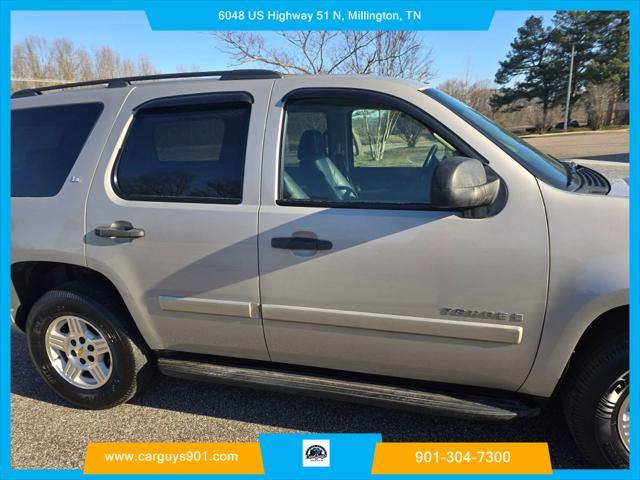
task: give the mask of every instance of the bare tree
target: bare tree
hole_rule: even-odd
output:
[[[280,70],[286,73],[311,74],[370,74],[426,81],[434,75],[431,51],[424,46],[416,32],[410,31],[283,31],[275,33],[284,41],[284,47],[275,46],[262,34],[243,32],[218,32],[213,34],[223,43],[222,51],[230,55],[234,65],[257,63]],[[360,112],[372,157],[376,160],[383,159],[386,143],[398,120],[398,113],[390,110],[364,110]]]
[[[431,50],[425,49],[414,31],[384,31],[374,33],[375,40],[371,47],[356,51],[346,59],[346,72],[350,73],[369,74],[399,78],[409,78],[421,81],[426,81],[433,76],[432,59]],[[385,110],[371,111],[367,110],[363,112],[364,124],[370,151],[373,159],[380,162],[383,158],[388,140],[396,126],[409,147],[415,146],[418,139],[419,133],[410,122],[402,121],[402,116],[399,111]],[[360,32],[347,32],[344,37],[347,44],[353,44]]]
[[[597,84],[593,83],[588,84],[585,96],[585,101],[587,109],[589,127],[594,130],[599,129],[608,124],[610,119],[616,97],[617,87],[613,82],[605,82]]]
[[[95,71],[98,78],[110,78],[118,76],[121,72],[127,75],[126,69],[118,53],[110,47],[106,46],[102,46],[95,50],[94,54],[95,62]]]
[[[396,123],[396,127],[400,136],[405,142],[407,147],[414,148],[419,140],[420,135],[424,132],[424,128],[422,124],[411,117],[407,115],[400,115]]]
[[[495,85],[489,80],[474,80],[470,65],[467,63],[462,78],[456,79],[448,79],[437,87],[481,113],[487,116],[491,116],[492,110],[490,103],[491,96],[495,93]]]
[[[137,59],[135,69],[135,75],[150,75],[158,73],[158,71],[152,63],[149,58],[143,55],[139,55]]]
[[[68,39],[60,38],[50,42],[43,38],[34,36],[30,36],[12,46],[11,73],[11,91],[50,84],[106,78],[130,75],[144,75],[158,72],[147,57],[141,56],[134,60],[124,59],[112,47],[102,46],[90,53],[86,48],[76,45]]]
[[[257,63],[276,68],[286,73],[319,74],[353,73],[398,76],[424,81],[433,76],[431,51],[425,48],[415,32],[405,31],[284,31],[274,33],[284,41],[284,47],[274,47],[263,34],[247,32],[217,32],[213,35],[223,43],[221,50],[230,55],[233,63],[239,65],[250,63]]]

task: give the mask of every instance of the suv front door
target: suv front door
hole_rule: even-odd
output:
[[[379,87],[390,95],[364,90],[355,81],[324,79],[318,89],[299,89],[295,77],[275,82],[265,145],[259,244],[262,309],[267,344],[272,361],[375,374],[515,390],[524,381],[534,358],[544,318],[548,264],[548,242],[543,205],[535,179],[505,154],[418,91],[381,79]],[[506,189],[500,197],[503,204],[487,218],[464,218],[460,211],[438,211],[429,209],[429,178],[437,163],[449,155],[473,155],[491,159],[488,167],[500,176]]]
[[[176,82],[163,82],[134,89],[125,102],[106,146],[92,185],[87,206],[86,250],[88,266],[105,273],[120,291],[143,335],[152,348],[268,360],[259,311],[257,235],[261,149],[271,82],[266,80],[234,82],[232,92],[222,80],[181,83],[176,93]],[[144,236],[137,238],[110,238],[108,227],[127,230],[127,225],[144,231]]]

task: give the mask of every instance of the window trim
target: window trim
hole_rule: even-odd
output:
[[[202,93],[163,97],[159,97],[148,100],[131,109],[135,112],[147,110],[154,110],[171,109],[185,107],[194,107],[201,106],[206,109],[206,105],[225,103],[245,103],[254,104],[254,98],[250,93],[241,91],[236,91],[232,92],[228,92]]]
[[[380,210],[407,210],[418,211],[461,212],[474,209],[453,209],[439,208],[428,204],[400,203],[387,203],[316,201],[305,199],[282,199],[283,177],[282,149],[284,142],[287,116],[287,106],[292,102],[317,99],[330,100],[338,99],[343,100],[368,101],[373,104],[377,103],[388,108],[393,108],[412,117],[440,135],[443,139],[467,156],[478,159],[488,166],[489,162],[459,136],[439,121],[412,103],[393,95],[372,90],[366,89],[338,87],[305,87],[292,90],[282,97],[283,113],[280,129],[280,145],[277,162],[277,190],[276,205],[280,206]],[[500,177],[502,185],[506,192],[505,181]]]
[[[237,205],[242,204],[244,197],[244,187],[246,160],[246,156],[252,111],[253,96],[247,92],[221,92],[217,93],[210,93],[161,97],[144,102],[131,110],[133,118],[128,122],[128,127],[123,139],[118,148],[117,154],[110,173],[110,180],[111,188],[118,197],[127,201],[137,201],[163,203],[183,203]],[[190,197],[171,197],[144,195],[131,195],[123,193],[118,184],[118,169],[124,149],[139,114],[147,114],[192,111],[208,111],[224,105],[235,105],[241,105],[248,110],[247,132],[242,149],[243,162],[241,183],[242,189],[240,198]],[[181,102],[180,99],[186,99],[186,102]],[[156,100],[160,102],[155,105]]]
[[[100,120],[104,111],[104,102],[100,101],[87,101],[89,102],[65,103],[19,108],[13,108],[10,110],[10,114],[16,111],[22,111],[40,109],[45,109],[59,107],[87,105],[98,105],[99,107],[95,120],[82,144],[69,170],[66,174],[58,190],[52,195],[28,195],[14,195],[10,183],[10,198],[33,198],[37,199],[44,198],[56,198],[62,191],[66,182],[82,154],[90,138],[92,137],[94,129]],[[10,153],[10,171],[11,169],[11,151]]]

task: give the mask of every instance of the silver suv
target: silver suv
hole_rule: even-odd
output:
[[[536,414],[547,399],[560,396],[575,441],[594,465],[626,468],[629,461],[628,287],[629,185],[627,165],[593,161],[561,162],[538,151],[448,95],[418,82],[359,76],[283,76],[271,71],[244,70],[112,79],[15,92],[12,102],[12,321],[25,333],[34,366],[55,392],[76,406],[92,409],[110,408],[133,397],[157,369],[168,375],[278,389],[478,419],[507,420]]]

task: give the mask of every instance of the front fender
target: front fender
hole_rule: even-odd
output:
[[[551,395],[580,339],[591,323],[603,314],[615,308],[629,305],[629,218],[628,199],[601,195],[589,195],[567,192],[542,184],[541,185],[549,225],[550,263],[549,290],[545,320],[538,350],[532,369],[519,391],[523,393],[546,397]]]
[[[616,308],[629,305],[629,289],[624,289],[609,293],[593,300],[584,306],[570,319],[547,320],[538,352],[532,369],[526,380],[520,388],[518,392],[543,397],[549,397],[553,392],[582,336],[590,325],[600,316]],[[547,322],[554,325],[547,326]]]

